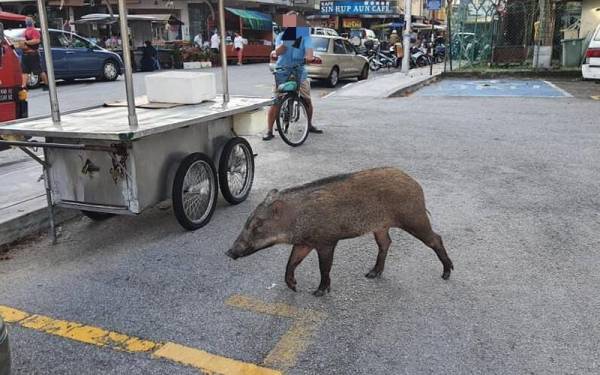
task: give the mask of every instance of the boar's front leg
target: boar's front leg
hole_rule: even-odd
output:
[[[385,261],[387,256],[388,250],[391,244],[391,240],[389,234],[388,228],[382,230],[374,232],[374,236],[378,246],[379,250],[376,263],[373,269],[365,275],[368,278],[375,278],[381,276],[384,269]]]
[[[326,290],[328,293],[330,290],[330,277],[329,275],[332,265],[335,247],[337,243],[335,243],[332,245],[321,246],[317,247],[317,251],[319,260],[319,265],[321,276],[321,281],[319,286],[317,290],[312,295],[319,297],[324,295]]]
[[[310,252],[313,248],[308,246],[302,245],[294,245],[287,264],[285,276],[285,281],[288,287],[294,291],[296,291],[296,282],[294,273],[296,268]]]

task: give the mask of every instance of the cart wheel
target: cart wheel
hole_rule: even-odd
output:
[[[208,156],[202,153],[195,153],[186,157],[181,163],[176,172],[173,187],[172,196],[174,212],[179,223],[185,228],[189,230],[195,230],[201,228],[209,222],[216,207],[218,186],[217,175],[216,170],[212,161]]]
[[[101,212],[89,211],[81,210],[82,214],[90,219],[94,221],[102,221],[114,216],[114,214]]]
[[[240,137],[236,137],[227,142],[223,149],[219,163],[219,183],[221,191],[224,197],[229,203],[233,205],[241,203],[248,197],[253,183],[254,171],[254,162],[252,148],[246,140]]]

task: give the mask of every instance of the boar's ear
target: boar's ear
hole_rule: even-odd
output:
[[[273,202],[278,192],[278,190],[276,189],[272,189],[268,194],[266,198],[265,199],[266,203],[270,203]]]
[[[282,215],[285,205],[283,201],[281,200],[276,200],[271,204],[271,208],[272,214],[275,219],[279,219]]]

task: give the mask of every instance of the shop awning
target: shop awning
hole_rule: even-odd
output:
[[[230,8],[226,8],[226,10],[238,16],[242,19],[243,27],[254,30],[272,30],[272,18],[270,15],[256,11],[242,9]]]

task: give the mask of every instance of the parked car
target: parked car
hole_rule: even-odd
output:
[[[8,336],[6,327],[4,323],[0,317],[0,375],[9,375],[11,371],[11,360],[10,356]]]
[[[335,87],[340,79],[353,78],[357,78],[361,80],[367,79],[369,74],[369,64],[367,58],[358,54],[353,46],[348,39],[336,36],[312,35],[312,41],[315,60],[307,66],[307,70],[309,78],[326,80],[330,87]]]
[[[55,77],[56,79],[71,80],[82,78],[95,78],[110,81],[116,80],[123,70],[123,63],[121,58],[117,54],[102,48],[88,40],[74,33],[60,30],[50,29],[50,41],[52,53]],[[17,47],[24,39],[25,29],[12,29],[4,31],[6,35]],[[30,74],[30,80],[27,84],[31,87],[37,86],[39,82],[39,77]],[[45,61],[43,57],[43,48],[39,48],[43,66],[45,66]]]
[[[349,35],[349,39],[354,46],[360,49],[365,49],[365,42],[370,41],[373,47],[377,47],[379,40],[376,36],[375,32],[373,30],[364,28],[357,29],[351,29]]]
[[[338,36],[338,33],[334,29],[321,27],[311,27],[311,34],[314,35],[323,35],[334,36]]]
[[[582,66],[582,75],[584,79],[600,79],[600,25],[598,25],[591,39],[585,55],[585,60]]]

